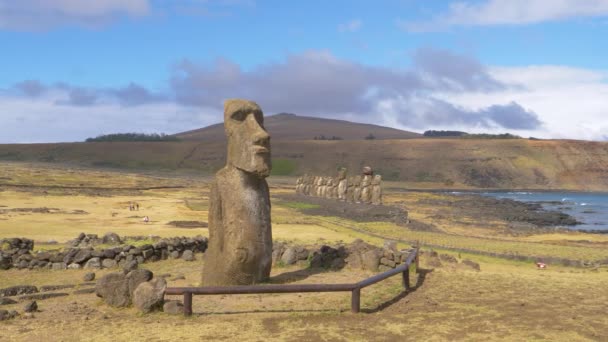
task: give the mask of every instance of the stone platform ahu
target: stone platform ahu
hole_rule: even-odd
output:
[[[202,282],[203,286],[245,285],[263,282],[269,278],[272,261],[272,241],[270,207],[269,189],[265,178],[269,176],[271,168],[270,145],[270,137],[263,125],[263,112],[255,102],[238,99],[231,99],[224,102],[224,126],[227,137],[227,164],[217,172],[210,191],[209,226],[209,242],[203,269]]]
[[[361,203],[378,205],[382,205],[382,179],[381,175],[375,175],[371,167],[364,166],[360,175],[347,177],[347,170],[344,168],[340,169],[336,177],[326,176],[315,176],[305,175],[297,179],[296,184],[295,193],[310,196],[319,197],[355,203]]]

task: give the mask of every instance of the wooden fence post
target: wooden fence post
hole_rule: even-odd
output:
[[[352,290],[351,307],[351,312],[354,313],[359,313],[360,311],[360,288],[356,288]]]
[[[403,285],[406,290],[408,290],[410,289],[409,272],[409,268],[405,269],[402,274]]]
[[[192,300],[193,294],[190,292],[184,292],[184,315],[187,316],[191,316],[193,311],[192,310]]]

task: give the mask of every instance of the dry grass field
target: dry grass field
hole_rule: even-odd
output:
[[[16,285],[76,285],[73,289],[62,290],[67,296],[38,301],[40,312],[0,323],[0,341],[155,341],[192,340],[295,341],[394,341],[421,340],[438,341],[455,340],[478,341],[498,340],[521,341],[608,341],[608,269],[604,267],[576,268],[550,264],[547,270],[537,270],[531,261],[515,261],[435,248],[440,253],[450,254],[460,261],[467,259],[480,263],[481,272],[459,263],[435,262],[425,252],[416,288],[407,293],[402,293],[398,276],[362,291],[362,314],[351,314],[349,293],[216,296],[197,296],[194,300],[194,316],[187,318],[160,313],[141,315],[134,309],[116,309],[105,306],[94,294],[78,294],[73,292],[91,287],[82,281],[85,270],[0,270],[0,288]],[[184,236],[207,235],[206,228],[186,229],[173,226],[170,221],[207,221],[208,177],[168,177],[22,163],[5,163],[0,166],[0,237],[26,237],[36,240],[36,249],[57,248],[81,232],[100,234],[111,231],[123,236]],[[579,233],[505,234],[503,228],[509,223],[479,221],[462,213],[437,215],[438,208],[425,199],[448,195],[418,192],[387,192],[387,202],[408,209],[411,219],[436,226],[435,231],[419,231],[385,222],[362,223],[342,218],[306,215],[299,209],[306,204],[281,201],[279,195],[294,192],[286,184],[290,179],[271,179],[273,237],[278,240],[310,245],[347,243],[359,238],[380,246],[387,238],[482,251],[594,261],[608,258],[608,239],[604,236]],[[347,268],[337,271],[312,272],[303,264],[287,267],[273,267],[271,283],[281,282],[298,272],[293,283],[341,283],[363,279],[372,273]],[[197,254],[197,261],[168,260],[144,265],[157,275],[166,274],[170,286],[199,286],[203,259]],[[0,307],[22,311],[23,302]],[[129,211],[129,201],[140,203],[140,211]],[[146,224],[140,219],[147,215],[152,221]],[[109,270],[96,271],[98,278]],[[180,275],[186,279],[171,280]]]

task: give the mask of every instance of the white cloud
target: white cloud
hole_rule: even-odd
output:
[[[66,103],[69,95],[67,91],[59,89],[53,89],[36,98],[13,95],[6,92],[0,95],[0,126],[3,132],[1,143],[29,143],[83,141],[87,138],[104,134],[124,132],[159,133],[175,133],[198,128],[221,121],[223,115],[219,110],[212,108],[196,108],[182,106],[172,102],[164,102],[145,104],[138,106],[124,106],[117,102],[105,101],[93,106],[77,106],[57,103]]]
[[[489,73],[500,82],[518,85],[498,92],[490,93],[473,92],[442,94],[437,94],[438,97],[457,105],[465,106],[472,109],[481,108],[507,100],[523,104],[526,108],[535,112],[544,124],[541,129],[530,131],[523,131],[519,133],[544,138],[560,138],[594,140],[605,140],[608,128],[608,72],[561,66],[549,66],[510,67],[497,67],[489,68]]]
[[[0,0],[0,29],[37,30],[67,24],[77,24],[85,26],[95,26],[113,19],[118,15],[141,16],[148,14],[150,10],[149,0],[16,0]]]
[[[409,31],[433,31],[442,30],[454,26],[477,26],[530,24],[551,21],[562,20],[580,17],[599,17],[608,16],[608,0],[490,0],[482,2],[452,2],[447,12],[440,14],[428,21],[412,22],[398,21],[397,26]]]
[[[338,31],[343,33],[350,32],[355,32],[359,30],[362,26],[362,21],[357,19],[355,19],[348,22],[340,24],[338,27]]]

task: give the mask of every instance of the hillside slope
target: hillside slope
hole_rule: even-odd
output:
[[[301,116],[293,114],[283,113],[265,117],[264,125],[274,140],[310,140],[316,137],[324,136],[330,138],[335,136],[345,140],[362,140],[367,136],[371,134],[377,139],[403,139],[418,138],[422,136],[421,134],[375,125],[358,123],[340,120]],[[182,140],[189,141],[225,141],[225,136],[223,122],[203,128],[176,134],[176,136]]]
[[[273,169],[275,175],[301,175],[305,173],[332,175],[338,167],[347,167],[353,175],[365,165],[370,165],[387,180],[407,181],[409,186],[447,188],[559,189],[608,191],[608,143],[598,142],[553,140],[543,141],[523,140],[429,139],[410,139],[404,140],[320,141],[272,141]],[[36,161],[62,163],[73,163],[86,166],[158,170],[195,170],[208,175],[223,166],[225,161],[225,142],[185,142],[121,143],[108,143],[30,144],[16,145],[0,145],[0,161]]]

